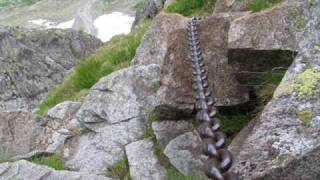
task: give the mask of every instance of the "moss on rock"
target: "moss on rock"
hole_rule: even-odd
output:
[[[309,126],[311,124],[313,117],[314,113],[311,111],[300,111],[302,112],[298,112],[298,118],[305,124]]]
[[[294,86],[294,90],[298,92],[299,96],[313,96],[317,94],[318,88],[317,88],[320,82],[320,72],[315,72],[317,71],[310,69],[308,69],[305,71],[297,77],[297,82]]]

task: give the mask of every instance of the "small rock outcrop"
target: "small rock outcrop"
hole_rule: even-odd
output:
[[[156,137],[158,143],[164,148],[165,148],[170,141],[180,135],[184,133],[192,131],[194,127],[193,126],[190,122],[184,121],[162,121],[158,122],[153,122],[152,124],[152,128]]]
[[[48,115],[49,117],[64,120],[70,120],[80,108],[82,104],[83,103],[79,102],[66,101],[64,102],[59,104],[52,108],[48,111]]]
[[[34,110],[39,101],[43,99],[49,90],[62,81],[68,72],[70,72],[74,66],[78,64],[87,56],[93,52],[103,44],[100,41],[84,33],[70,30],[66,31],[62,30],[47,30],[49,31],[28,30],[21,28],[0,27],[0,111],[30,111]]]
[[[248,10],[248,5],[249,7],[250,0],[217,0],[217,2],[215,4],[215,8],[214,12],[216,13],[229,12],[233,12],[244,11]]]
[[[3,158],[12,158],[10,157],[26,154],[36,149],[37,139],[41,133],[41,128],[39,124],[36,120],[35,116],[29,113],[13,112],[0,112],[0,157]]]
[[[208,68],[208,77],[211,89],[213,89],[213,96],[218,106],[230,106],[244,103],[249,100],[248,89],[240,85],[236,79],[232,67],[228,65],[228,33],[231,17],[232,16],[214,16],[199,22],[198,28],[200,43],[203,53],[204,60]],[[172,112],[168,116],[162,118],[171,118],[175,119],[184,118],[182,114],[191,114],[194,110],[195,99],[194,98],[192,89],[191,64],[189,58],[190,52],[188,47],[187,33],[186,29],[182,29],[172,32],[168,37],[168,48],[161,71],[161,86],[158,94],[162,104],[156,109],[160,114],[164,114],[168,111]],[[170,116],[180,116],[178,117],[168,117]]]
[[[108,178],[104,176],[90,174],[81,172],[59,171],[53,169],[45,166],[39,165],[34,164],[24,160],[20,160],[20,161],[9,163],[4,163],[0,164],[0,179],[3,180],[11,179],[28,180],[34,179],[53,180],[62,180],[66,179],[71,180],[111,180],[111,178]]]
[[[166,178],[166,172],[165,168],[160,165],[158,158],[155,154],[154,151],[154,144],[150,139],[145,139],[140,141],[134,142],[126,146],[126,153],[128,157],[128,162],[129,162],[131,178],[134,180],[151,180],[149,179],[158,180],[165,180]]]
[[[146,120],[147,112],[157,105],[156,92],[159,86],[159,67],[154,64],[144,66],[133,66],[129,68],[118,71],[100,80],[96,85],[92,87],[82,106],[76,115],[76,119],[92,132],[86,133],[81,136],[78,141],[78,145],[74,149],[74,154],[68,162],[69,167],[80,171],[102,173],[119,161],[125,155],[124,151],[125,145],[143,139],[145,128],[146,130]]]
[[[188,18],[175,14],[169,14],[162,12],[154,19],[149,31],[146,34],[143,39],[139,48],[138,49],[132,64],[137,65],[157,64],[161,65],[163,64],[164,58],[167,52],[168,44],[167,44],[169,34],[175,30],[180,29],[185,29],[188,19]]]
[[[140,1],[140,4],[138,4],[138,8],[136,12],[135,19],[135,20],[133,23],[133,29],[137,27],[147,19],[151,19],[153,18],[161,11],[164,6],[165,0],[147,0],[145,1]]]
[[[167,146],[164,151],[164,153],[168,158],[172,165],[178,169],[182,174],[186,176],[190,176],[205,177],[205,175],[202,169],[204,162],[201,153],[202,151],[201,143],[201,139],[197,132],[187,132],[177,137],[171,141],[170,142]]]
[[[320,19],[320,4],[318,0],[308,4],[303,1],[288,1],[288,4],[283,6],[281,10],[277,8],[254,15],[250,15],[235,21],[235,23],[240,23],[248,29],[252,28],[252,22],[258,19],[273,19],[268,22],[271,22],[276,19],[280,21],[279,26],[284,29],[294,32],[297,38],[298,46],[291,46],[295,44],[290,41],[283,41],[269,37],[271,43],[262,43],[265,49],[271,49],[276,47],[280,44],[287,43],[284,47],[290,48],[297,47],[298,54],[276,91],[272,99],[257,119],[237,137],[231,146],[235,159],[235,164],[232,170],[240,174],[241,179],[293,179],[318,179],[320,176],[320,168],[319,155],[320,151],[319,128],[319,106],[320,102],[319,95],[320,72],[319,51],[320,36],[318,31]],[[264,23],[266,27],[257,31],[263,34],[265,29],[275,28],[273,32],[279,32],[274,34],[281,35],[279,28],[272,23]],[[248,32],[236,35],[242,39],[246,39]],[[290,17],[283,16],[285,12],[290,12]],[[260,49],[262,44],[257,43],[255,48]],[[294,19],[291,21],[282,21],[286,18]],[[276,14],[282,14],[277,19]],[[267,18],[273,15],[275,13],[273,18]]]

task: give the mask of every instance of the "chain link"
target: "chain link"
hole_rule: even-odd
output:
[[[197,24],[199,19],[194,17],[187,23],[188,37],[191,54],[190,59],[192,64],[193,84],[193,88],[196,94],[196,100],[197,118],[201,123],[198,130],[203,142],[203,153],[209,157],[205,165],[205,169],[206,175],[210,178],[217,180],[238,180],[237,176],[228,172],[232,165],[232,156],[229,150],[225,148],[226,142],[226,135],[220,130],[220,126],[217,109],[214,104],[215,103],[212,97],[212,94],[209,88],[207,68],[205,66],[200,47],[200,43],[197,28]]]

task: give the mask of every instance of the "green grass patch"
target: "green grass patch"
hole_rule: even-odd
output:
[[[279,3],[283,1],[281,0],[252,0],[249,2],[249,6],[248,8],[249,10],[254,12],[258,12],[262,10],[270,8]]]
[[[4,9],[16,6],[26,5],[30,5],[35,3],[36,2],[40,0],[0,0],[0,11]]]
[[[173,3],[165,8],[166,11],[172,13],[177,13],[181,14],[185,16],[203,16],[210,15],[213,13],[214,7],[216,0],[177,0],[177,1]]]
[[[3,163],[9,162],[13,162],[15,161],[9,158],[1,158],[0,156],[0,164]]]
[[[108,169],[109,172],[107,174],[111,176],[113,179],[130,180],[131,180],[129,168],[129,165],[127,157],[124,157],[124,158],[117,162],[115,165]]]
[[[148,21],[136,31],[130,34],[125,36],[123,35],[115,37],[103,47],[94,55],[90,57],[75,68],[75,71],[68,76],[63,83],[63,84],[55,88],[45,100],[39,105],[39,110],[35,113],[41,117],[46,115],[49,109],[62,102],[67,100],[76,101],[82,101],[85,96],[87,95],[88,91],[94,84],[98,82],[100,78],[108,75],[115,71],[129,66],[131,61],[135,55],[137,49],[140,44],[142,38],[151,23]]]
[[[65,170],[65,167],[63,159],[58,155],[54,154],[56,155],[44,156],[35,157],[29,160],[31,162],[36,164],[43,165],[53,168],[56,170]]]

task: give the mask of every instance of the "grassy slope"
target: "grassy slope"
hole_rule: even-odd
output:
[[[248,10],[255,12],[256,12],[266,9],[270,8],[279,3],[283,1],[281,0],[251,0],[249,4]]]
[[[55,88],[51,93],[48,98],[41,103],[37,112],[37,114],[41,116],[45,116],[48,110],[58,104],[64,101],[70,100],[74,100],[81,101],[83,97],[87,94],[88,90],[101,78],[121,68],[128,67],[136,52],[136,50],[140,44],[142,37],[148,28],[151,22],[146,22],[140,29],[126,36],[118,36],[114,38],[102,48],[94,55],[90,57],[82,63],[76,67],[75,71],[66,78],[62,85]]]
[[[173,13],[177,13],[181,14],[185,16],[196,16],[203,15],[205,16],[210,15],[213,13],[214,7],[216,0],[177,0],[177,1],[166,7],[166,11],[169,12]]]

